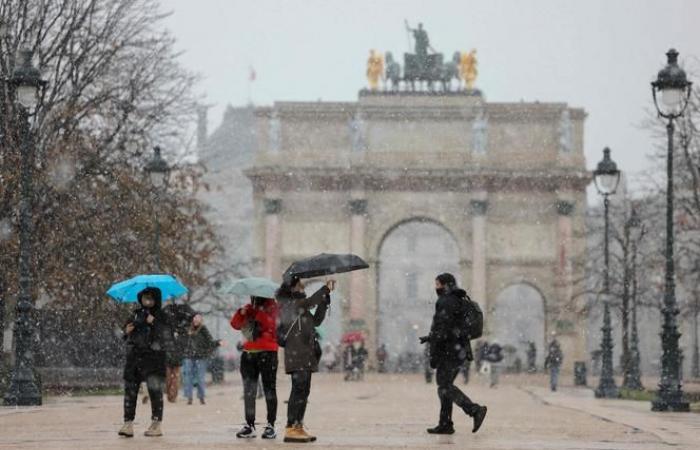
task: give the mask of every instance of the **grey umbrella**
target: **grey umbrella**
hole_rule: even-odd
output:
[[[315,256],[297,261],[291,264],[285,272],[283,276],[284,281],[289,282],[295,276],[299,278],[311,278],[333,274],[349,272],[357,270],[367,269],[369,266],[363,259],[356,255],[352,254],[331,254],[323,253]]]

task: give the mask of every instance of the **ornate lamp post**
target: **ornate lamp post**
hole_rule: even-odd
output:
[[[169,178],[170,168],[166,161],[162,158],[160,146],[155,146],[152,159],[148,161],[144,168],[145,171],[149,176],[152,185],[154,189],[154,205],[157,206],[160,199],[161,192],[165,190]],[[156,211],[155,218],[155,224],[154,253],[156,269],[161,272],[160,253],[160,230],[159,215]]]
[[[31,208],[32,190],[32,174],[34,147],[30,119],[36,112],[42,90],[46,83],[41,77],[39,70],[32,63],[33,52],[27,48],[19,51],[19,63],[8,82],[10,91],[14,90],[16,97],[21,139],[21,193],[19,209],[19,293],[16,310],[17,314],[14,331],[15,349],[15,365],[12,374],[9,388],[4,397],[4,404],[10,406],[42,405],[41,393],[36,384],[33,369],[32,339],[34,331],[34,324],[31,316],[34,308],[32,296],[32,270],[31,266],[32,254],[31,236],[32,228]]]
[[[659,116],[668,120],[666,128],[668,141],[667,158],[667,190],[665,270],[665,289],[662,312],[663,320],[661,337],[663,351],[661,360],[662,366],[658,393],[652,404],[652,411],[689,411],[689,403],[683,399],[680,375],[680,355],[679,342],[680,334],[678,330],[676,317],[679,313],[675,292],[674,239],[673,207],[674,197],[673,174],[673,146],[674,120],[682,116],[687,106],[691,91],[691,82],[687,80],[686,73],[677,65],[678,53],[674,48],[667,52],[667,65],[658,72],[657,79],[651,83],[654,103]],[[660,93],[661,100],[657,101]]]
[[[602,355],[602,370],[599,385],[595,392],[596,397],[609,398],[618,398],[618,392],[613,375],[613,346],[609,304],[609,196],[616,192],[620,179],[620,173],[615,162],[610,157],[611,150],[606,147],[603,151],[604,157],[598,164],[594,173],[594,181],[599,194],[603,196],[604,204],[605,233],[604,240],[604,259],[605,263],[603,292],[604,298],[604,318],[601,347]]]
[[[639,341],[637,323],[637,299],[638,295],[637,272],[637,240],[640,236],[636,235],[632,237],[632,272],[633,294],[632,313],[631,334],[630,357],[628,370],[625,376],[624,386],[629,389],[638,390],[643,390],[641,379]],[[631,213],[626,225],[628,233],[641,227],[641,220],[637,212],[636,208],[632,207]]]

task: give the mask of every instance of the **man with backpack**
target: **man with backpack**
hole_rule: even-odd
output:
[[[485,419],[487,408],[473,402],[458,388],[453,384],[465,360],[474,360],[469,340],[479,338],[483,331],[483,314],[477,304],[471,300],[463,289],[458,288],[454,276],[448,273],[444,273],[436,277],[435,286],[438,297],[435,308],[430,334],[420,338],[421,343],[427,343],[430,347],[430,366],[436,370],[436,379],[438,387],[438,395],[441,405],[439,422],[437,426],[426,431],[431,434],[451,434],[455,432],[452,416],[453,403],[458,405],[467,415],[473,418],[473,433],[477,432]]]

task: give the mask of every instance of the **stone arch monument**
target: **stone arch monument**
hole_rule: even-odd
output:
[[[439,224],[453,236],[459,281],[486,312],[486,333],[495,332],[494,313],[498,295],[511,284],[524,281],[536,287],[545,301],[543,330],[556,331],[567,355],[566,366],[585,358],[586,326],[575,280],[583,279],[585,189],[590,180],[583,154],[584,111],[561,103],[489,103],[475,91],[437,92],[361,92],[356,102],[277,102],[271,107],[255,108],[255,131],[257,143],[253,166],[245,173],[253,184],[254,218],[254,262],[260,274],[279,280],[284,269],[295,259],[322,252],[354,252],[370,262],[370,270],[340,276],[339,305],[344,330],[364,329],[369,338],[368,346],[372,357],[377,344],[380,317],[381,245],[398,225],[417,218]],[[561,117],[567,116],[568,146],[560,146]],[[432,318],[426,316],[418,328],[426,330]]]

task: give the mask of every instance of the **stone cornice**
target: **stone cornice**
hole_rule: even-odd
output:
[[[591,175],[588,171],[565,170],[533,171],[507,171],[491,169],[393,169],[362,166],[354,166],[347,168],[291,167],[254,167],[245,171],[246,176],[252,181],[255,190],[276,189],[281,191],[298,190],[349,190],[359,182],[369,191],[393,190],[420,191],[441,191],[468,192],[477,190],[496,191],[545,191],[550,192],[561,189],[583,191],[591,180]]]

